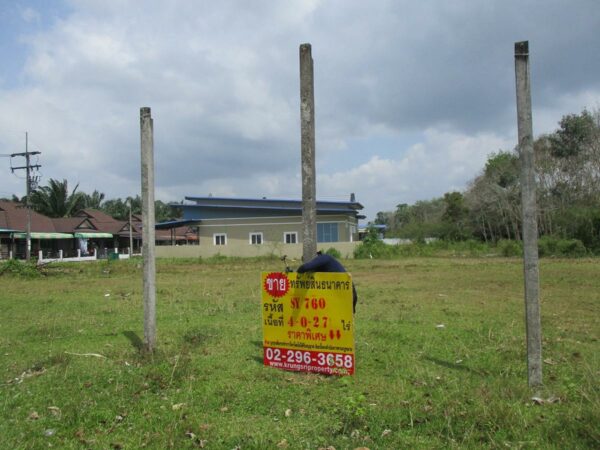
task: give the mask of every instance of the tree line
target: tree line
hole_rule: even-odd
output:
[[[537,218],[540,237],[576,240],[591,252],[600,253],[600,111],[590,112],[584,109],[581,113],[563,116],[556,131],[539,137],[534,141],[537,195]],[[374,223],[387,225],[387,236],[422,240],[428,236],[451,241],[462,241],[472,239],[493,243],[503,240],[520,241],[522,225],[520,164],[517,148],[510,151],[503,150],[490,154],[481,173],[471,180],[464,192],[448,192],[441,197],[412,204],[398,204],[395,211],[378,212]]]
[[[142,214],[142,201],[140,196],[105,200],[105,194],[95,190],[90,194],[78,190],[79,183],[70,192],[67,179],[60,180],[50,179],[46,186],[39,187],[31,192],[29,202],[32,209],[41,214],[54,218],[71,217],[83,209],[94,209],[102,211],[118,220],[128,220],[130,207],[132,214]],[[181,217],[181,211],[159,200],[155,200],[155,222],[161,222]],[[19,198],[13,194],[13,201],[25,203],[27,197]]]

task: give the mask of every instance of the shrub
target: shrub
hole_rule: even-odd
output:
[[[373,258],[389,258],[393,256],[395,252],[394,249],[398,246],[393,246],[385,244],[382,240],[378,240],[374,241],[369,241],[371,242],[364,241],[354,249],[354,257],[358,259]]]
[[[580,240],[576,239],[563,239],[558,242],[558,250],[562,256],[579,257],[586,256],[587,251],[584,245]]]
[[[503,257],[507,257],[522,256],[523,253],[522,244],[520,241],[506,240],[500,240],[497,244],[498,249]]]
[[[559,239],[553,236],[546,235],[548,236],[542,236],[538,241],[538,252],[540,257],[558,256],[558,243]]]
[[[539,254],[541,257],[556,256],[579,257],[585,256],[589,253],[582,241],[577,239],[563,239],[553,236],[544,236],[539,239],[538,244]]]
[[[370,227],[366,235],[360,245],[357,246],[354,251],[354,257],[358,259],[389,257],[389,246],[379,239],[376,228]]]
[[[324,253],[333,257],[337,259],[341,259],[342,255],[341,254],[336,248],[332,247],[329,247]]]
[[[29,262],[11,259],[4,262],[0,264],[0,275],[7,273],[17,275],[24,277],[36,277],[40,276],[40,272],[38,271],[35,262]]]

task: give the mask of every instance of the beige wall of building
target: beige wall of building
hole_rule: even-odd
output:
[[[251,234],[260,234],[264,244],[274,245],[285,242],[286,233],[295,233],[297,243],[302,241],[302,226],[301,217],[291,216],[290,217],[260,218],[226,219],[204,219],[199,226],[200,245],[207,244],[214,244],[216,235],[226,235],[226,244],[239,245],[245,243],[251,243]],[[349,242],[356,240],[357,230],[357,224],[348,221],[347,216],[331,216],[329,217],[320,217],[317,223],[337,223],[338,242]]]
[[[203,219],[198,225],[199,233],[199,245],[181,246],[156,246],[156,257],[199,257],[206,258],[217,255],[240,257],[273,256],[279,257],[286,255],[291,259],[300,260],[302,255],[302,218],[298,216],[287,217],[251,218]],[[318,249],[324,251],[332,247],[337,249],[341,254],[343,258],[352,258],[354,249],[359,244],[357,237],[358,227],[356,222],[344,215],[318,216],[318,223],[337,223],[338,242],[326,242],[318,244]],[[295,235],[295,243],[286,243],[286,233]]]
[[[296,259],[298,264],[291,264],[293,267],[298,265],[302,256],[302,243],[294,244],[284,244],[280,242],[265,243],[260,245],[251,245],[246,241],[235,240],[228,241],[227,245],[217,245],[202,243],[199,245],[177,246],[157,246],[155,250],[157,258],[207,258],[217,255],[241,257],[273,256],[280,257],[286,254],[289,259]],[[339,251],[343,258],[353,258],[353,253],[356,246],[360,244],[359,242],[338,242],[336,243],[324,243],[318,244],[318,250],[326,250],[333,247]]]

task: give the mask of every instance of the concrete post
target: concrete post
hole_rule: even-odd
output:
[[[62,260],[63,258],[63,251],[61,248],[59,251],[59,259]]]
[[[129,202],[129,248],[128,253],[130,257],[131,258],[133,254],[133,245],[132,224],[132,200],[130,197]]]
[[[27,212],[26,235],[26,260],[30,262],[31,256],[31,249],[32,245],[31,240],[31,206],[30,200],[31,190],[30,167],[30,156],[28,150],[28,134],[26,131],[26,149],[25,153],[26,161],[26,206]]]
[[[315,157],[315,114],[313,61],[310,44],[306,43],[301,45],[299,50],[300,62],[300,89],[301,135],[301,162],[302,184],[302,207],[303,229],[303,254],[302,259],[305,263],[315,255],[317,250],[316,223],[316,180]]]
[[[539,291],[538,240],[535,174],[533,140],[529,60],[528,41],[515,43],[515,62],[518,132],[518,148],[521,164],[522,216],[523,226],[525,300],[528,377],[528,382],[530,387],[542,385],[541,319],[540,314]]]
[[[146,349],[151,352],[154,350],[156,341],[156,310],[155,261],[155,218],[154,195],[153,122],[151,116],[151,109],[143,106],[140,110],[141,156],[141,176],[142,210],[143,260],[143,284],[144,306],[144,333]]]

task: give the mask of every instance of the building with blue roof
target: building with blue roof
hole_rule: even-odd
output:
[[[187,224],[196,224],[201,246],[259,246],[267,244],[299,244],[302,240],[302,200],[254,198],[196,197],[188,196],[185,203],[170,205],[182,209],[183,221]],[[365,217],[359,213],[364,208],[351,194],[349,201],[317,201],[317,243],[353,242],[358,240],[358,221]]]

